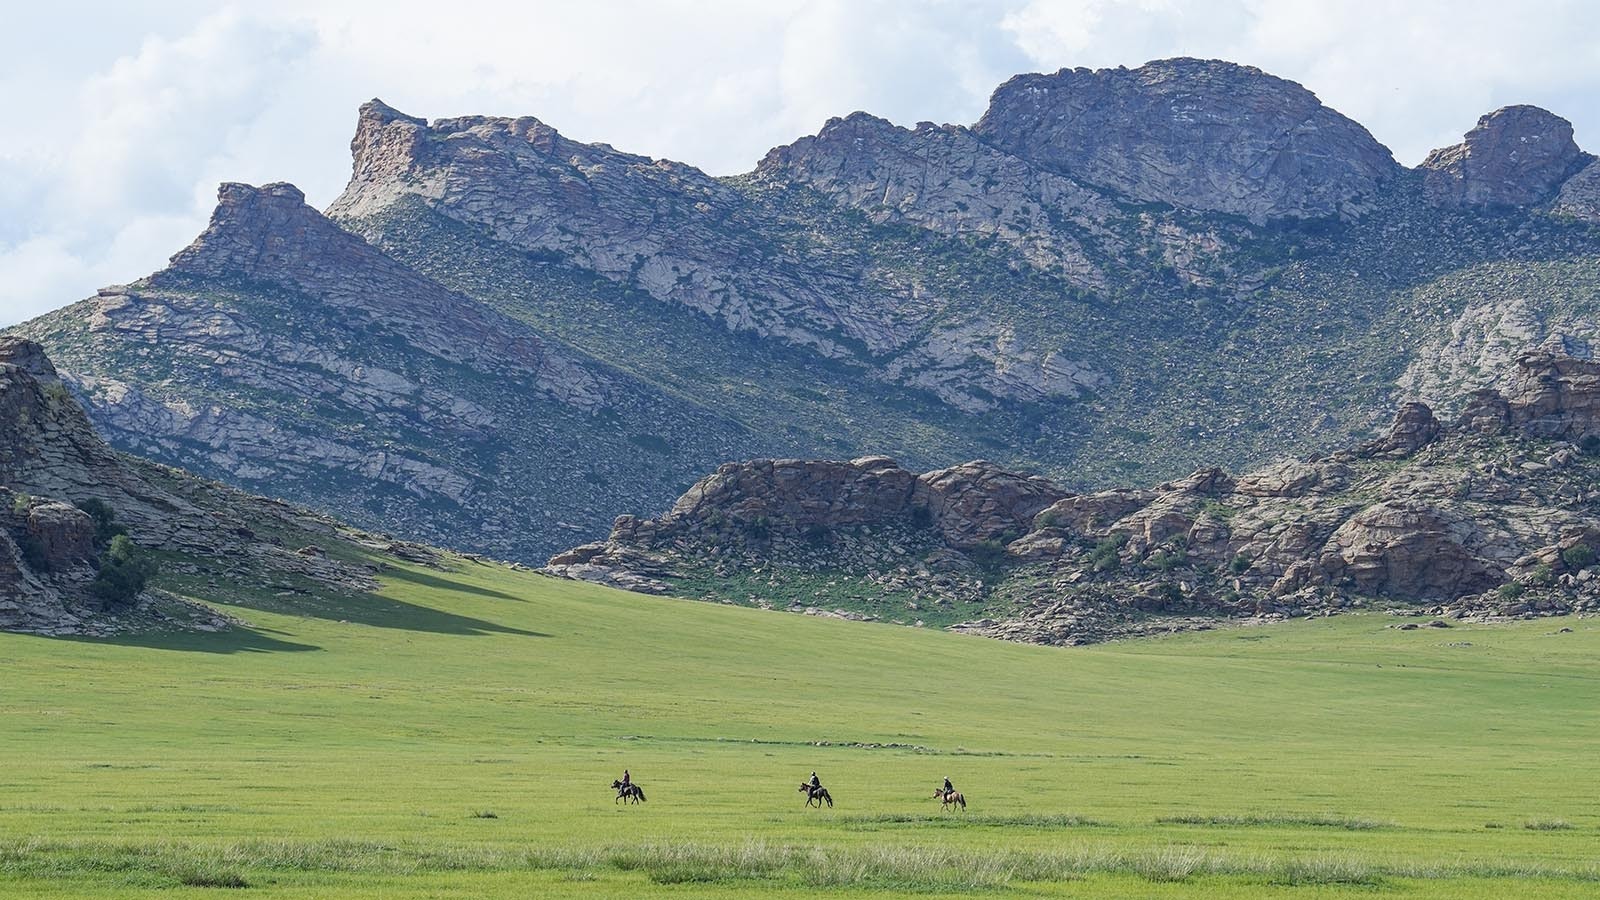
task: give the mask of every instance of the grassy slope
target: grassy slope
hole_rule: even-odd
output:
[[[472,896],[491,892],[630,896],[654,879],[682,894],[774,896],[866,877],[866,887],[928,891],[966,887],[1114,897],[1371,896],[1373,880],[1394,897],[1586,896],[1597,892],[1600,815],[1592,803],[1593,711],[1600,706],[1600,627],[1584,620],[1399,632],[1382,617],[1354,617],[1067,650],[629,595],[471,563],[456,572],[396,571],[381,606],[338,619],[241,610],[259,629],[231,636],[161,637],[112,643],[0,636],[0,894],[152,896],[187,877],[231,874],[291,895]],[[840,800],[833,811],[804,811],[792,786],[816,767]],[[926,793],[948,773],[973,801],[959,823],[941,815]],[[627,765],[648,790],[649,804],[616,809],[604,785]],[[1170,817],[1258,817],[1261,822],[1160,823]],[[1508,872],[1543,874],[1514,883],[1471,876]],[[1525,824],[1556,819],[1571,827],[1541,832]],[[965,881],[951,867],[980,870]]]

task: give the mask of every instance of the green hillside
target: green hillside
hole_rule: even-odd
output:
[[[675,896],[963,894],[1122,897],[1580,897],[1600,892],[1600,812],[1593,803],[1594,710],[1600,707],[1600,626],[1580,619],[1400,631],[1387,616],[1353,616],[1069,650],[631,595],[463,561],[455,570],[390,569],[384,590],[354,606],[295,610],[267,592],[232,597],[254,628],[221,635],[151,635],[99,642],[0,634],[0,895],[141,897],[239,883],[285,896],[634,896],[654,887]],[[815,768],[839,801],[833,810],[805,810],[794,786]],[[646,790],[647,804],[619,809],[605,786],[627,766]],[[966,814],[942,814],[928,794],[946,774],[969,796]]]

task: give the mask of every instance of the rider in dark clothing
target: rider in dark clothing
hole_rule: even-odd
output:
[[[631,776],[628,770],[626,768],[620,782],[624,788],[625,787],[631,786]]]
[[[810,786],[815,789],[821,786],[819,778],[816,772],[814,770],[810,776]]]
[[[952,783],[948,776],[946,776],[943,782],[943,786],[942,790],[947,794],[954,792],[953,784]]]

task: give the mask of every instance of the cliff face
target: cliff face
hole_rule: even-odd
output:
[[[1077,493],[979,461],[918,476],[879,456],[848,462],[764,460],[724,466],[690,490],[660,519],[618,518],[609,540],[556,555],[548,567],[554,573],[644,590],[701,592],[713,599],[781,606],[789,584],[816,592],[793,606],[903,621],[930,620],[962,630],[1021,640],[1074,643],[1154,630],[1202,626],[1227,617],[1283,617],[1373,604],[1456,615],[1531,615],[1600,608],[1600,581],[1592,567],[1600,547],[1600,364],[1547,353],[1521,356],[1507,390],[1475,393],[1456,424],[1445,426],[1420,402],[1402,406],[1386,436],[1338,453],[1283,462],[1237,477],[1214,467],[1150,488]]]

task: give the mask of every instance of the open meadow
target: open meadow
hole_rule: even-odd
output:
[[[382,595],[353,606],[229,608],[256,627],[221,635],[154,635],[106,641],[0,634],[0,895],[121,897],[271,893],[275,896],[466,897],[489,895],[736,897],[1005,894],[1054,897],[1600,897],[1600,624],[1579,618],[1399,631],[1395,616],[1360,615],[1067,649],[634,595],[466,561],[452,570],[392,569]],[[805,809],[796,785],[815,768],[838,801],[833,809]],[[930,793],[946,774],[967,794],[968,810],[944,814]],[[629,767],[649,802],[619,807],[607,785]]]

